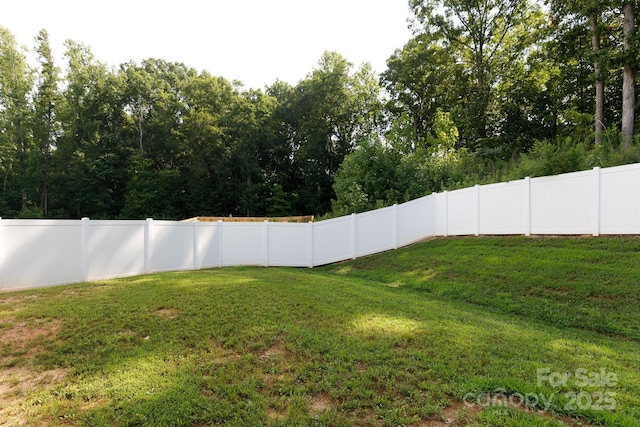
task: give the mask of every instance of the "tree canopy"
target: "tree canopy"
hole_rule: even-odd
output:
[[[36,34],[32,48],[38,62],[31,66],[9,29],[0,28],[0,217],[104,218],[159,218],[178,219],[195,216],[324,214],[345,214],[405,201],[435,191],[494,180],[638,161],[635,90],[638,49],[636,1],[614,2],[591,0],[570,3],[548,0],[546,7],[530,0],[409,0],[413,37],[389,56],[387,67],[378,77],[368,64],[356,66],[338,52],[323,52],[316,66],[295,85],[278,81],[263,89],[246,88],[240,83],[155,57],[108,67],[92,54],[90,47],[71,40],[65,42],[65,64],[56,64],[46,29]]]

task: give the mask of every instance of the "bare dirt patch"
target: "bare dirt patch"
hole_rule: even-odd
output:
[[[0,299],[0,304],[4,305],[4,304],[8,305],[9,304],[16,304],[21,302],[25,299],[22,297],[18,297],[13,296],[9,297]]]
[[[335,406],[332,400],[328,394],[323,393],[318,395],[312,396],[310,400],[310,408],[311,412],[316,413],[322,412],[330,410]]]
[[[277,383],[285,381],[286,377],[287,376],[283,373],[277,374],[270,373],[268,373],[264,375],[264,381],[268,386],[272,386]]]
[[[62,381],[69,370],[60,368],[38,372],[29,367],[21,366],[19,367],[3,368],[0,372],[0,399],[3,399],[10,395],[22,396],[39,388],[56,384]]]
[[[416,425],[416,427],[460,427],[470,425],[482,409],[480,406],[468,403],[460,402],[455,402],[446,407],[441,410],[439,415],[433,419],[426,420]]]
[[[324,393],[308,397],[309,409],[312,414],[317,414],[325,411],[329,411],[335,407],[334,403],[327,393]],[[282,421],[287,417],[288,409],[288,402],[285,400],[281,400],[272,405],[267,408],[267,413],[269,420],[276,421]]]
[[[61,368],[42,371],[33,366],[33,361],[38,354],[44,351],[43,344],[55,339],[61,328],[61,322],[54,320],[42,320],[29,324],[25,322],[17,322],[15,318],[4,318],[3,321],[10,326],[3,329],[0,335],[0,347],[5,355],[0,360],[0,420],[5,420],[11,425],[22,425],[26,423],[25,419],[26,415],[24,405],[27,398],[33,392],[62,382],[69,371]],[[0,426],[5,425],[0,421]]]
[[[2,322],[9,326],[2,329],[0,336],[0,348],[10,352],[9,358],[13,355],[28,356],[33,357],[38,351],[42,349],[41,345],[46,342],[54,339],[61,330],[61,322],[54,320],[38,320],[34,323],[18,322],[14,317],[5,317]]]
[[[259,359],[265,371],[264,378],[265,383],[269,386],[272,386],[277,383],[285,381],[287,378],[287,359],[291,357],[291,352],[286,348],[282,339],[278,338],[271,347],[270,347],[258,354]]]
[[[39,298],[41,296],[34,294],[28,294],[30,295],[16,296],[12,296],[0,299],[0,304],[5,303],[11,303],[22,302],[26,300],[31,300]],[[14,292],[14,290],[8,290],[7,293],[12,292]],[[0,291],[0,295],[1,295],[6,291]]]
[[[210,361],[220,365],[222,365],[236,361],[241,359],[242,355],[234,351],[228,349],[215,340],[211,339],[206,352]]]
[[[281,421],[285,419],[286,418],[287,410],[286,405],[285,407],[277,409],[278,408],[268,408],[267,413],[269,419],[272,420],[277,421]]]
[[[174,309],[169,308],[166,308],[158,310],[154,313],[159,316],[170,320],[174,320],[178,318],[178,311]]]
[[[6,315],[17,311],[21,309],[26,305],[32,300],[33,300],[39,297],[37,295],[9,296],[2,298],[2,291],[0,291],[0,313],[4,313]],[[4,321],[6,318],[4,319],[0,319]]]
[[[286,358],[291,355],[290,351],[286,348],[282,339],[278,338],[271,347],[268,348],[258,355],[261,359],[282,358]]]

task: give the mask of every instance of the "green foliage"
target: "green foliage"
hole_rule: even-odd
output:
[[[361,212],[408,201],[435,192],[452,185],[454,172],[466,153],[464,149],[458,150],[454,149],[458,142],[458,130],[448,113],[436,110],[432,134],[427,135],[426,140],[415,144],[412,139],[415,133],[408,117],[404,115],[394,121],[385,141],[375,138],[365,141],[354,152],[347,156],[338,171],[334,186],[336,198],[333,202],[333,216]]]
[[[521,44],[522,39],[513,34],[519,30],[524,34],[529,24],[527,11],[531,6],[527,0],[492,0],[481,2],[470,0],[410,0],[409,4],[415,16],[415,25],[420,26],[424,33],[442,35],[441,45],[452,52],[456,63],[460,62],[464,64],[464,73],[471,78],[458,99],[460,107],[464,108],[465,114],[457,120],[460,125],[464,124],[466,146],[474,150],[489,134],[491,106],[495,90],[495,83],[499,81],[502,62],[508,62],[524,52],[531,45]],[[439,106],[450,111],[454,106]]]
[[[60,69],[54,65],[48,34],[45,30],[41,30],[36,38],[37,44],[36,49],[41,67],[36,97],[34,101],[34,114],[33,133],[38,149],[34,152],[42,154],[35,161],[37,170],[42,174],[42,181],[40,187],[41,195],[40,206],[45,216],[48,215],[49,179],[52,148],[55,148],[55,137],[60,133],[60,127],[56,112],[56,107],[59,103],[60,95],[58,88]]]
[[[625,96],[625,144],[620,144],[623,66],[635,64],[639,44],[637,32],[624,39],[619,5],[604,1],[549,2],[550,11],[529,0],[411,0],[413,38],[389,57],[386,70],[377,77],[368,63],[356,67],[337,52],[324,52],[315,68],[294,86],[277,80],[265,90],[245,89],[242,84],[160,59],[148,59],[111,68],[96,59],[87,45],[66,41],[66,73],[60,76],[44,29],[36,39],[37,66],[32,68],[9,30],[0,30],[0,217],[13,217],[37,205],[45,217],[140,218],[151,216],[173,219],[203,215],[263,216],[270,213],[332,215],[358,212],[405,201],[437,191],[488,182],[622,164],[639,160],[637,147],[629,142],[629,96]],[[604,132],[597,132],[603,147],[594,147],[594,81],[605,82]],[[592,35],[601,37],[601,49],[592,51]],[[592,17],[600,24],[591,30]],[[597,80],[594,64],[600,64]]]
[[[516,162],[512,163],[504,169],[502,178],[513,179],[523,178],[527,176],[533,177],[559,174],[590,169],[594,167],[609,167],[633,163],[640,161],[640,149],[636,147],[619,147],[620,138],[617,132],[606,134],[603,145],[597,146],[591,144],[575,142],[570,138],[555,142],[536,142],[530,152],[524,155]]]
[[[287,216],[291,210],[290,204],[284,191],[281,185],[277,184],[273,186],[270,194],[266,201],[267,206],[266,213],[267,217],[280,217]]]
[[[44,214],[40,208],[36,206],[28,206],[16,213],[15,217],[19,219],[40,219],[44,218]]]
[[[377,131],[382,116],[377,78],[368,63],[356,69],[338,53],[326,52],[314,70],[294,88],[277,81],[267,92],[249,89],[179,64],[156,59],[125,63],[115,70],[96,60],[89,47],[72,41],[66,41],[66,74],[60,81],[52,59],[46,31],[39,33],[37,49],[41,65],[34,85],[33,74],[10,32],[2,28],[0,48],[0,172],[3,184],[0,200],[0,216],[13,217],[29,206],[39,205],[47,217],[140,218],[152,216],[174,220],[197,215],[265,215],[268,208],[282,215],[327,212],[333,195],[332,184],[341,161],[353,149],[356,140]],[[275,185],[282,191],[269,207],[266,199]]]
[[[368,138],[375,130],[381,106],[379,102],[379,86],[369,65],[365,64],[353,73],[351,64],[337,52],[327,52],[323,54],[316,69],[305,79],[301,81],[291,93],[289,118],[291,127],[296,132],[287,132],[286,143],[293,148],[293,162],[302,185],[298,203],[306,210],[317,215],[328,212],[334,194],[333,185],[336,174],[345,157],[357,146],[358,141]]]
[[[456,59],[456,50],[442,46],[442,36],[426,32],[418,35],[409,41],[402,49],[398,49],[387,61],[387,70],[381,74],[381,81],[385,89],[391,96],[387,106],[389,110],[399,116],[406,115],[410,120],[414,134],[411,136],[414,143],[431,131],[437,108],[449,108],[456,103],[457,94],[466,92],[471,84],[463,66]]]
[[[0,294],[0,362],[7,397],[0,408],[2,420],[11,424],[38,425],[144,426],[171,425],[290,426],[294,425],[373,426],[437,424],[448,418],[452,425],[508,426],[554,426],[573,418],[573,424],[637,426],[640,388],[637,360],[640,349],[637,274],[637,238],[570,239],[469,238],[432,241],[397,251],[313,270],[278,268],[231,268],[171,273]],[[575,373],[577,369],[616,374],[618,385],[599,389],[537,385],[538,368],[560,373]],[[505,398],[530,393],[556,394],[551,408],[543,412],[523,407],[483,406],[476,403],[483,393],[501,392]],[[614,391],[616,410],[565,409],[562,394],[570,392]]]
[[[3,175],[2,179],[3,183],[12,182],[12,187],[4,184],[2,188],[2,195],[3,203],[9,214],[27,208],[28,202],[38,198],[35,182],[32,165],[34,149],[34,143],[30,129],[33,117],[33,107],[28,100],[33,84],[33,74],[27,63],[24,51],[17,44],[12,34],[5,27],[0,27],[0,170]]]
[[[440,109],[438,109],[435,115],[433,129],[433,134],[427,134],[426,139],[427,148],[437,157],[443,159],[448,162],[455,160],[455,148],[458,142],[459,132],[449,113],[445,113]]]
[[[344,215],[373,209],[379,205],[387,205],[396,203],[401,195],[398,181],[397,170],[402,157],[398,151],[384,145],[380,139],[373,139],[362,144],[352,153],[346,157],[337,174],[334,186],[336,194],[336,199],[333,203],[333,214],[338,215]]]

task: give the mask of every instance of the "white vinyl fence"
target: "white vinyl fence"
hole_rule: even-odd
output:
[[[398,248],[429,237],[466,235],[599,234],[640,234],[640,164],[605,169],[595,168],[589,171],[480,186],[430,195],[407,203],[373,211],[309,224],[283,223],[225,223],[157,221],[151,219],[136,221],[50,220],[0,220],[0,291],[130,276],[146,273],[241,265],[311,267],[342,261]]]

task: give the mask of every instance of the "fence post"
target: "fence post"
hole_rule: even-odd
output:
[[[357,256],[357,218],[355,213],[354,212],[351,216],[351,237],[352,255],[352,259],[356,260]]]
[[[193,224],[193,268],[196,270],[201,268],[201,263],[198,262],[199,254],[199,250],[200,228],[200,222],[198,218],[196,218]]]
[[[531,181],[530,177],[525,177],[524,180],[525,187],[524,210],[524,225],[525,229],[524,232],[525,236],[531,236]]]
[[[153,231],[153,218],[147,218],[145,225],[145,232],[144,239],[145,237],[144,248],[144,273],[146,274],[151,273],[152,251],[152,245],[153,241],[152,237]]]
[[[397,250],[399,246],[399,224],[398,205],[394,203],[393,208],[393,230],[394,246],[394,250]]]
[[[82,281],[85,282],[89,281],[89,247],[90,229],[89,231],[90,224],[90,220],[88,217],[84,217],[81,219],[82,231],[82,245],[81,249],[82,277]]]
[[[269,267],[269,222],[268,220],[264,220],[263,233],[263,241],[264,261],[264,265],[265,267]]]
[[[600,228],[601,206],[601,167],[594,167],[593,170],[595,183],[594,184],[594,206],[593,213],[594,217],[593,226],[593,236],[600,236]]]
[[[308,249],[309,260],[308,267],[313,269],[314,265],[314,258],[313,260],[314,255],[313,246],[314,246],[313,235],[313,221],[309,221],[308,225],[308,229],[309,251]]]
[[[223,266],[223,222],[222,220],[218,220],[218,226],[219,246],[219,267],[222,268]]]
[[[475,187],[475,193],[476,201],[475,206],[476,210],[475,221],[474,227],[475,225],[475,236],[479,236],[480,234],[480,185],[476,184]]]

